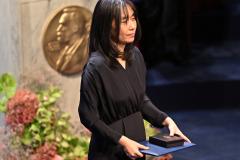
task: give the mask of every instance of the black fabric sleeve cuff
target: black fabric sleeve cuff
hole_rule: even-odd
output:
[[[99,133],[104,138],[108,139],[113,142],[117,144],[118,144],[120,139],[122,135],[118,132],[114,130],[105,124],[103,121],[99,120],[95,122],[92,127],[91,126],[93,132],[95,133]]]

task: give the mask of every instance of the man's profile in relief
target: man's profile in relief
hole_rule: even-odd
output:
[[[66,74],[70,74],[79,72],[82,68],[86,61],[87,57],[87,43],[89,35],[90,23],[90,17],[88,12],[81,10],[80,11],[78,7],[68,7],[64,9],[63,9],[56,28],[56,41],[52,42],[49,42],[48,46],[50,51],[51,50],[56,53],[57,53],[57,56],[55,60],[55,69],[60,72]]]

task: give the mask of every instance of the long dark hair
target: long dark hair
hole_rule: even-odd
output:
[[[121,9],[123,10],[126,15],[127,15],[127,5],[128,5],[132,8],[137,23],[137,27],[134,42],[129,44],[126,44],[124,52],[127,63],[131,63],[132,51],[132,49],[140,39],[141,37],[141,30],[139,21],[137,16],[137,12],[135,7],[133,3],[129,0],[99,0],[96,5],[94,10],[93,15],[90,33],[89,50],[90,55],[93,52],[98,51],[104,55],[108,59],[111,64],[116,64],[116,56],[117,58],[119,52],[115,45],[113,45],[112,40],[113,42],[112,36],[113,36],[112,22],[115,21],[116,26],[114,36],[116,36],[118,41],[119,34],[120,30],[121,20]]]

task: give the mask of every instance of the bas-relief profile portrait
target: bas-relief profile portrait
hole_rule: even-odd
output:
[[[48,25],[44,34],[43,41],[44,54],[50,66],[57,71],[63,74],[75,74],[81,72],[83,67],[85,64],[88,57],[88,47],[87,45],[88,41],[91,22],[91,17],[92,15],[90,11],[85,8],[76,6],[70,6],[64,8],[59,12],[53,18]]]

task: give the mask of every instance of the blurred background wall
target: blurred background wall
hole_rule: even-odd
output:
[[[77,129],[81,128],[80,126],[77,108],[78,108],[79,100],[80,83],[81,77],[80,73],[76,75],[70,75],[68,76],[60,74],[51,68],[45,59],[42,47],[42,43],[43,29],[48,19],[55,14],[57,10],[66,6],[73,5],[84,7],[92,11],[96,4],[97,0],[9,0],[11,1],[0,0],[0,50],[0,74],[7,72],[11,73],[18,79],[18,84],[31,83],[43,83],[57,85],[63,92],[63,96],[60,101],[63,110],[72,114],[72,121],[76,126]]]

